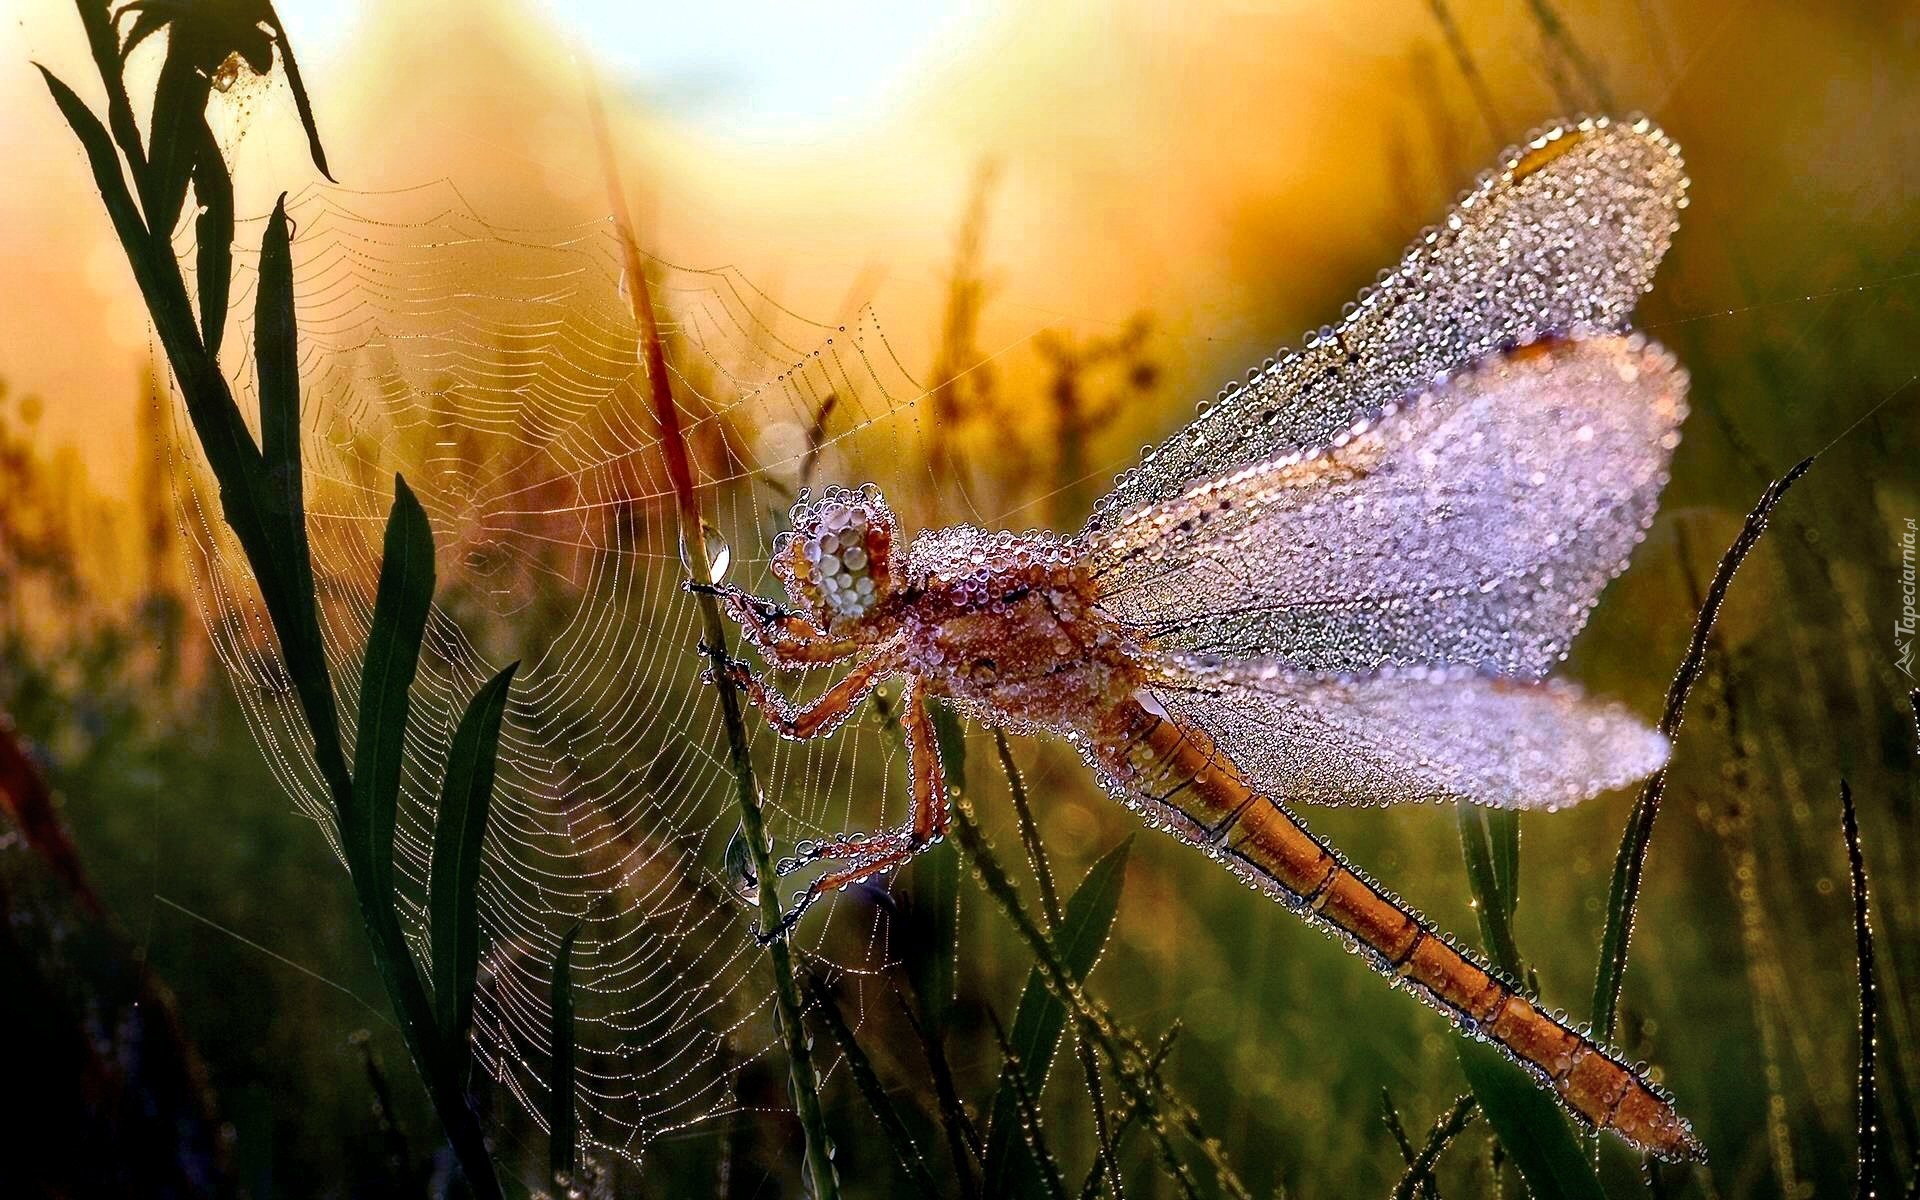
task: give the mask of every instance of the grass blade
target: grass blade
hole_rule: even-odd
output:
[[[1605,1194],[1593,1166],[1560,1107],[1526,1071],[1489,1043],[1461,1040],[1456,1053],[1472,1091],[1504,1149],[1518,1167],[1534,1200],[1605,1200]]]
[[[1517,879],[1517,843],[1514,851],[1516,860],[1502,867],[1503,849],[1490,828],[1489,815],[1484,808],[1462,800],[1457,805],[1457,816],[1464,858],[1482,934],[1495,963],[1517,983],[1525,980],[1524,967],[1512,930],[1511,916],[1516,906],[1516,898],[1507,888],[1508,881]]]
[[[653,416],[659,425],[659,446],[675,499],[680,538],[694,583],[714,583],[694,467],[671,388],[671,377],[644,260],[633,231],[605,117],[596,93],[592,93],[591,116],[628,284],[627,299],[636,327]],[[788,939],[775,935],[766,948],[777,1003],[776,1019],[787,1055],[789,1091],[808,1147],[801,1167],[805,1188],[813,1200],[834,1200],[839,1192],[831,1145],[819,1096],[819,1078],[813,1064]],[[752,859],[758,890],[760,928],[778,930],[782,918],[772,856],[738,693],[723,678],[714,690],[720,706],[743,835]],[[703,640],[716,675],[724,674],[729,631],[716,600],[711,594],[696,594]],[[287,57],[290,77],[295,70]]]
[[[297,325],[290,247],[291,230],[283,195],[277,202],[262,241],[255,318],[255,355],[260,397],[261,455],[267,504],[285,527],[284,539],[271,539],[280,553],[280,566],[297,613],[302,644],[295,650],[308,663],[323,662],[304,510],[304,490],[300,443],[300,390]]]
[[[918,935],[906,951],[907,966],[923,1019],[937,1037],[949,1022],[956,990],[957,972],[960,863],[957,849],[950,841],[922,853],[913,865],[910,892],[915,910],[924,917]],[[959,719],[946,704],[934,703],[928,705],[940,759],[950,796],[960,795],[966,788],[965,736]]]
[[[1878,1104],[1875,1049],[1878,1004],[1874,973],[1875,955],[1871,925],[1867,873],[1860,840],[1857,810],[1848,783],[1841,782],[1843,829],[1849,866],[1860,1002],[1856,1104],[1857,1125],[1856,1200],[1872,1200],[1879,1171],[1881,1115]]]
[[[289,41],[270,0],[262,0],[267,22],[271,29],[288,85],[293,94],[298,114],[307,137],[311,159],[314,165],[329,181],[338,182],[331,173],[320,138],[310,98],[306,89]]]
[[[292,514],[303,514],[303,486],[300,454],[300,407],[297,320],[292,283],[291,230],[283,196],[278,200],[262,241],[255,320],[255,353],[260,391],[261,453],[273,493]]]
[[[1535,1200],[1598,1200],[1605,1196],[1594,1167],[1556,1100],[1543,1091],[1538,1081],[1496,1046],[1463,1038],[1455,1049],[1465,1077],[1502,1146],[1514,1160]],[[1486,811],[1462,802],[1458,812],[1467,875],[1481,926],[1495,965],[1517,984],[1527,977],[1512,931],[1510,919],[1518,898],[1506,888],[1518,880],[1517,836],[1490,831]],[[1510,862],[1503,868],[1499,859],[1510,854]]]
[[[1010,1039],[1013,1055],[1001,1073],[991,1109],[985,1160],[985,1195],[991,1198],[1013,1195],[1013,1173],[1022,1144],[1015,1131],[1020,1118],[1017,1088],[1037,1096],[1044,1088],[1068,1020],[1066,1006],[1049,990],[1039,968],[1031,970],[1017,1007]],[[1067,974],[1077,982],[1084,981],[1098,961],[1115,921],[1132,839],[1128,837],[1096,862],[1068,901],[1054,943]],[[1012,1077],[1018,1068],[1022,1079]]]
[[[469,1050],[468,1034],[480,947],[477,893],[485,831],[490,813],[500,729],[517,661],[503,669],[479,689],[466,709],[451,743],[436,821],[429,889],[429,910],[434,1008],[440,1038],[456,1070],[465,1063]]]
[[[897,1107],[888,1094],[871,1061],[842,1014],[828,986],[817,978],[809,978],[807,990],[813,1009],[838,1044],[856,1086],[863,1096],[899,1166],[912,1182],[916,1195],[937,1196],[941,1190]]]
[[[401,476],[395,475],[395,498],[387,523],[382,564],[362,674],[354,756],[352,805],[342,816],[342,838],[348,863],[357,878],[363,876],[375,902],[391,903],[392,845],[410,703],[410,695],[435,583],[433,540],[426,514]]]
[[[1001,1080],[1011,1085],[1022,1137],[1030,1161],[1035,1164],[1044,1193],[1051,1200],[1066,1200],[1065,1184],[1056,1159],[1045,1144],[1035,1091],[1028,1084],[1030,1072],[1014,1048],[997,1016],[990,1011],[991,1024],[1006,1064]]]
[[[575,1172],[577,1162],[577,1110],[576,1103],[574,1007],[570,963],[573,946],[582,926],[577,922],[562,938],[552,964],[550,1007],[550,1042],[551,1050],[549,1074],[550,1102],[550,1176],[555,1179]]]
[[[1667,771],[1664,767],[1647,780],[1633,808],[1616,859],[1592,1000],[1592,1025],[1597,1041],[1611,1041],[1615,1032],[1619,998],[1624,980],[1635,908],[1653,829],[1664,793]],[[1796,481],[1812,466],[1813,458],[1804,459],[1766,489],[1717,568],[1695,623],[1688,651],[1668,691],[1665,708],[1657,729],[1671,741],[1677,735],[1690,689],[1701,674],[1712,628],[1737,570],[1766,529],[1772,511]]]

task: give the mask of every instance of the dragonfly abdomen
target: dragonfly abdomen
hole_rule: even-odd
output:
[[[1668,1159],[1699,1159],[1704,1153],[1686,1123],[1656,1087],[1584,1033],[1544,1010],[1434,927],[1431,922],[1360,874],[1280,804],[1253,786],[1205,732],[1132,700],[1088,744],[1089,753],[1112,783],[1161,825],[1227,864],[1249,882],[1355,947],[1380,973],[1404,985],[1457,1022],[1470,1035],[1495,1043],[1538,1077],[1586,1126],[1612,1130],[1638,1148]]]

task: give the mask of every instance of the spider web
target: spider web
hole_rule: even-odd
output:
[[[697,607],[686,594],[675,512],[626,298],[619,242],[609,221],[536,231],[490,226],[446,182],[387,194],[314,187],[291,200],[308,520],[328,660],[351,746],[361,658],[368,634],[394,473],[402,471],[432,520],[439,580],[412,700],[395,845],[397,905],[417,957],[429,962],[425,900],[439,781],[454,728],[470,696],[508,659],[524,660],[507,708],[479,892],[483,950],[474,1019],[475,1051],[493,1088],[545,1125],[551,961],[565,930],[583,921],[573,957],[581,1139],[636,1162],[654,1140],[738,1110],[738,1075],[775,1044],[770,988],[752,932],[755,913],[726,864],[739,819],[717,706],[700,681]],[[734,582],[774,595],[764,557],[799,489],[813,478],[885,478],[920,395],[868,308],[835,323],[812,322],[780,306],[731,269],[693,270],[653,259],[649,267],[688,443],[703,481],[710,540]],[[333,815],[258,591],[196,455],[176,455],[176,493],[204,621],[260,747],[292,800],[339,850]],[[827,742],[787,743],[755,724],[752,747],[776,848],[897,817],[895,741],[872,719]],[[857,973],[887,962],[885,909],[871,892],[847,895],[806,925],[802,951]],[[250,420],[257,417],[250,327],[256,259],[237,260],[224,367]],[[240,227],[236,250],[259,244],[263,220]],[[175,446],[187,445],[183,406],[174,405]]]

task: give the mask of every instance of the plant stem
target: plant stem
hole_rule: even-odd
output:
[[[781,929],[782,917],[770,841],[766,832],[738,691],[726,680],[728,645],[726,624],[715,597],[703,591],[693,595],[702,615],[703,641],[713,666],[714,689],[719,698],[744,835],[753,859],[762,929],[770,932],[767,947],[777,998],[777,1020],[788,1056],[790,1092],[806,1143],[803,1174],[814,1200],[828,1200],[839,1195],[827,1130],[788,941]],[[603,110],[594,91],[590,104],[613,216],[623,250],[629,305],[637,326],[665,463],[676,499],[682,555],[694,583],[712,584],[712,568],[692,464],[671,389],[665,354],[643,260],[631,224]]]

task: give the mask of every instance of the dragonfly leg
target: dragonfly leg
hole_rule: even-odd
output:
[[[801,705],[760,681],[749,665],[739,660],[728,659],[723,669],[723,676],[728,682],[741,689],[774,729],[786,737],[804,740],[830,733],[842,723],[879,683],[896,671],[897,663],[891,648],[883,647],[854,667],[847,675],[810,703]]]
[[[840,836],[811,849],[801,862],[833,861],[842,864],[811,882],[783,918],[779,927],[766,937],[779,936],[790,930],[816,901],[877,874],[902,866],[944,836],[949,825],[948,795],[931,724],[917,687],[910,686],[904,699],[902,721],[907,746],[913,810],[909,824],[874,834]]]
[[[718,598],[726,614],[740,627],[743,637],[775,669],[800,669],[837,662],[853,656],[859,644],[849,639],[831,637],[801,614],[733,585],[717,585],[688,582],[685,589]]]

